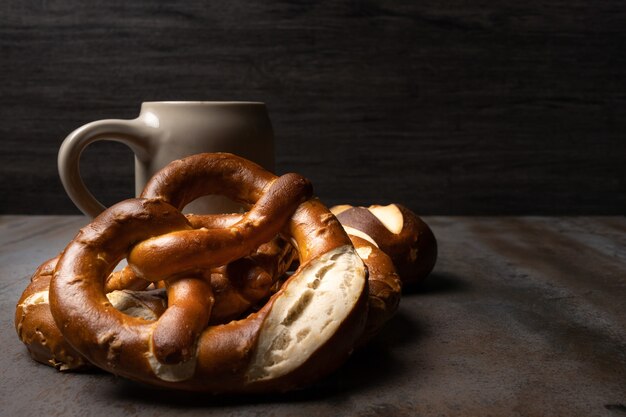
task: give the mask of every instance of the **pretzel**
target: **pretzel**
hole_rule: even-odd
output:
[[[362,259],[368,270],[368,313],[366,327],[357,344],[359,347],[365,344],[376,335],[393,316],[398,309],[401,296],[402,284],[393,261],[378,245],[370,236],[364,236],[364,233],[352,227],[343,226],[347,233],[358,254]],[[412,226],[416,224],[428,227],[424,222],[414,220],[417,216],[402,206],[405,215],[411,219],[403,233],[390,244],[384,246],[388,251],[390,247],[393,253],[408,253],[412,242],[418,239],[418,231]],[[233,224],[241,218],[241,214],[231,214],[226,216],[187,216],[190,222],[200,225],[218,224],[223,225]],[[381,221],[375,216],[366,216],[365,221],[376,222],[374,226]],[[340,212],[351,206],[343,205],[331,208],[331,211],[335,210]],[[424,245],[425,238],[422,237],[420,244]],[[361,227],[367,230],[372,227]]]
[[[214,295],[214,303],[210,319],[210,324],[222,324],[239,317],[258,303],[266,300],[273,292],[279,277],[283,276],[296,256],[293,246],[280,237],[276,237],[270,242],[260,245],[253,254],[224,265],[203,272],[205,279],[209,281]],[[114,272],[106,279],[105,292],[126,289],[143,290],[149,286],[151,282],[140,278],[127,266],[120,271]],[[191,224],[195,229],[198,225],[221,224],[212,219],[208,221],[201,216],[186,215]],[[157,287],[165,287],[165,283],[159,282]],[[223,216],[227,218],[234,218],[230,216]],[[233,221],[226,224],[234,224]]]
[[[397,270],[398,274],[404,285],[414,285],[424,280],[431,272],[436,262],[437,256],[437,243],[434,235],[428,225],[412,211],[400,204],[391,204],[386,206],[374,205],[367,207],[356,207],[349,205],[341,205],[335,206],[330,209],[337,217],[348,234],[359,237],[368,241],[379,248],[390,257]]]
[[[29,284],[18,301],[15,314],[15,325],[18,336],[27,347],[33,359],[62,371],[79,371],[92,368],[92,364],[72,347],[63,336],[53,320],[49,305],[49,287],[53,272],[59,258],[58,256],[43,263],[34,273]],[[114,290],[107,293],[107,297],[113,306],[126,314],[137,317],[142,317],[154,320],[162,314],[166,307],[166,300],[162,290],[148,291]]]
[[[286,244],[281,238],[277,238],[267,244],[262,245],[253,255],[210,271],[211,283],[216,296],[210,322],[214,324],[227,322],[237,317],[245,311],[256,301],[261,301],[270,295],[270,285],[282,284],[278,279],[286,271],[294,256],[292,245]],[[388,320],[393,316],[399,305],[401,290],[401,285],[392,260],[373,243],[371,238],[365,239],[354,234],[356,229],[347,227],[352,242],[369,271],[369,309],[366,328],[357,345],[363,345],[376,335]],[[52,320],[49,310],[44,314],[31,308],[31,317],[25,327],[35,322],[38,331],[20,332],[20,337],[29,348],[33,357],[39,356],[39,361],[54,366],[61,370],[80,370],[90,365],[84,359],[80,359],[80,366],[74,363],[79,356],[64,340]],[[144,289],[149,282],[139,279],[128,267],[110,275],[105,286],[106,293],[127,288]],[[228,227],[241,220],[242,214],[208,215],[200,215],[187,214],[187,219],[193,227]],[[34,293],[30,285],[26,290],[18,306],[20,328],[26,321],[24,311],[19,309],[22,301]],[[37,270],[46,269],[50,275],[58,258],[54,258],[52,266],[44,264]],[[128,299],[133,300],[141,297],[143,293],[126,291],[125,294],[133,294]],[[133,308],[137,311],[146,311],[146,307],[140,308],[136,304]],[[44,346],[39,342],[44,335],[48,342]],[[39,300],[43,296],[47,301],[47,293],[39,293]],[[337,206],[330,209],[337,211]],[[65,354],[63,349],[71,353]]]
[[[356,346],[363,346],[379,333],[384,326],[395,314],[399,306],[402,288],[402,284],[397,274],[396,269],[391,259],[385,253],[372,243],[357,236],[348,234],[359,256],[367,267],[369,276],[368,281],[368,315],[365,329]]]
[[[210,324],[222,324],[239,317],[255,305],[269,297],[278,279],[288,268],[295,256],[294,248],[282,239],[277,237],[270,242],[262,245],[250,256],[208,271],[209,278],[215,297],[215,302],[211,315]],[[15,325],[19,338],[27,347],[33,359],[62,371],[81,371],[94,367],[67,342],[54,322],[49,306],[48,297],[50,280],[59,258],[58,256],[43,263],[31,277],[31,282],[24,291],[16,306]],[[139,279],[127,266],[122,271],[113,272],[107,279],[105,286],[105,294],[115,308],[133,316],[149,318],[155,321],[165,311],[167,300],[164,288],[144,291],[150,282]],[[208,219],[203,216],[186,215],[191,224],[220,224],[224,221],[216,217],[232,218],[232,216],[212,216]]]
[[[187,318],[195,316],[196,322],[205,320],[210,310],[210,324],[225,323],[239,316],[256,302],[268,297],[270,287],[279,286],[283,283],[279,279],[294,258],[293,248],[278,237],[270,242],[262,245],[251,255],[222,266],[210,268],[201,272],[202,279],[182,279],[173,276],[171,281],[159,281],[157,285],[168,289],[171,306],[185,306],[190,302],[197,302],[195,312],[186,311]],[[51,274],[58,259],[52,259],[39,268],[19,302],[16,311],[16,328],[21,339],[27,344],[33,358],[63,370],[79,370],[90,366],[89,362],[72,348],[55,325],[47,303],[47,289]],[[401,284],[392,261],[378,246],[372,237],[355,228],[345,226],[350,239],[369,271],[368,314],[365,329],[356,342],[357,347],[362,345],[375,335],[397,310],[401,289]],[[104,286],[106,292],[117,290],[107,295],[116,309],[155,320],[164,312],[164,289],[148,292],[129,291],[128,288],[145,289],[151,282],[140,277],[130,268],[109,275]],[[178,203],[178,209],[182,207],[194,197],[182,197],[176,191],[189,186],[189,182],[172,185],[172,176],[161,175],[147,187],[143,197],[156,197],[162,200]],[[160,351],[156,348],[154,357],[167,363],[188,360],[193,337],[188,335],[185,342],[168,346],[168,338],[184,339],[185,335],[175,335],[165,333]],[[187,221],[192,228],[229,228],[243,220],[242,214],[201,216],[187,214]],[[365,226],[360,229],[370,230],[372,218],[379,223],[380,213],[393,213],[393,207],[370,206],[370,213],[378,212],[379,216],[356,216]],[[411,232],[404,232],[401,239],[396,238],[396,254],[401,246],[397,241],[411,242]],[[217,391],[247,391],[251,388],[222,388]],[[339,206],[331,209],[339,214],[352,206]],[[386,228],[393,227],[393,215],[391,221],[383,216]],[[196,289],[194,295],[181,297],[180,293]],[[265,391],[271,385],[276,389],[279,385],[266,383],[261,385]],[[161,329],[176,326],[176,316],[172,326],[162,325]],[[198,326],[197,332],[202,331],[202,326]],[[146,305],[157,300],[155,305]],[[120,297],[111,296],[116,294],[124,295]],[[295,378],[302,383],[302,378]]]
[[[229,154],[206,154],[189,157],[168,166],[150,181],[142,198],[127,200],[109,208],[82,230],[66,248],[58,262],[50,286],[50,309],[58,327],[71,346],[99,367],[125,377],[167,387],[214,392],[251,392],[285,390],[308,384],[333,370],[346,359],[364,329],[367,304],[367,272],[345,232],[332,214],[316,199],[310,197],[310,184],[294,173],[278,178],[247,161]],[[299,256],[300,267],[257,313],[223,325],[207,326],[209,313],[214,304],[213,291],[203,272],[232,262],[273,238],[279,231],[294,244]],[[114,308],[104,295],[104,282],[114,267],[123,257],[127,257],[130,268],[140,278],[154,282],[164,281],[168,295],[168,308],[156,322],[129,316]],[[204,194],[221,194],[251,207],[242,220],[227,228],[195,229],[179,211],[187,203]]]

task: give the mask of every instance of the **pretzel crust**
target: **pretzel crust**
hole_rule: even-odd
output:
[[[356,235],[372,243],[378,247],[391,258],[404,285],[408,286],[420,283],[428,276],[434,267],[437,257],[437,242],[431,229],[421,218],[408,208],[400,204],[391,204],[387,206],[374,205],[367,207],[357,207],[349,205],[343,205],[335,206],[330,209],[336,216],[350,235]]]
[[[402,287],[402,283],[396,271],[396,269],[390,257],[375,245],[368,241],[360,237],[353,235],[349,236],[357,252],[368,269],[369,278],[368,281],[369,286],[368,299],[368,314],[366,327],[358,343],[359,346],[366,344],[369,340],[379,333],[382,328],[394,315],[398,309],[401,297]]]
[[[24,291],[17,304],[15,315],[15,327],[19,338],[25,343],[32,358],[37,361],[54,367],[61,371],[76,370],[74,371],[90,368],[89,362],[72,347],[65,339],[56,325],[49,309],[48,292],[50,282],[58,257],[45,261],[35,272],[31,278],[31,282]]]
[[[16,306],[15,319],[15,327],[19,338],[26,346],[32,358],[39,362],[53,367],[60,371],[80,371],[93,368],[92,364],[72,347],[63,336],[56,324],[50,310],[49,301],[49,290],[51,278],[58,261],[58,256],[43,263],[34,273],[29,284],[23,292]],[[107,297],[115,308],[130,315],[156,319],[166,310],[166,301],[164,292],[160,290],[138,291],[124,289],[120,290],[107,291]]]
[[[71,345],[91,362],[104,369],[127,378],[173,388],[214,392],[239,392],[282,391],[309,384],[339,366],[351,352],[365,325],[367,302],[367,272],[346,234],[334,216],[316,199],[293,202],[290,197],[311,185],[295,178],[279,179],[246,160],[227,154],[195,155],[174,163],[152,179],[144,192],[144,198],[127,200],[108,209],[78,233],[62,254],[50,285],[50,308],[59,329]],[[179,356],[155,352],[155,331],[163,322],[128,316],[114,308],[104,293],[106,278],[121,259],[129,255],[129,265],[137,275],[155,281],[165,279],[170,287],[184,282],[182,293],[189,289],[186,285],[202,285],[199,270],[222,265],[241,255],[246,255],[262,242],[247,243],[255,237],[251,230],[260,233],[266,242],[279,230],[294,243],[299,255],[300,267],[259,311],[243,319],[221,325],[202,327],[191,352],[176,351]],[[170,235],[184,240],[184,231],[196,232],[179,209],[197,197],[210,193],[224,195],[252,207],[238,228],[218,229],[214,236],[238,243],[235,249],[203,240],[212,250],[209,256],[193,258],[193,262],[181,258],[180,254],[195,256],[183,243],[168,252],[183,269],[173,268],[160,276],[156,253],[163,255],[161,241],[151,246],[144,242]],[[316,316],[315,302],[334,305],[340,302],[323,337],[304,337],[299,346],[307,346],[306,353],[283,357],[280,353],[294,347],[295,341],[278,339],[297,336],[290,329],[305,329]],[[191,322],[197,324],[207,320],[193,313]],[[186,298],[181,297],[179,303],[187,315]],[[192,334],[178,333],[176,337],[194,339]],[[203,289],[205,302],[210,304],[211,295]],[[283,181],[280,187],[271,187],[277,181]],[[206,310],[198,307],[190,310],[198,312]],[[324,277],[328,270],[336,275]],[[232,232],[230,237],[220,229]]]

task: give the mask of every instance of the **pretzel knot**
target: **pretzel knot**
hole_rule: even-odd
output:
[[[52,315],[64,338],[92,363],[108,371],[133,379],[169,387],[216,392],[247,392],[290,389],[310,383],[340,365],[353,348],[365,325],[367,302],[367,271],[339,222],[312,194],[311,184],[297,173],[277,177],[248,161],[230,154],[200,154],[172,163],[150,180],[141,198],[127,200],[109,208],[81,231],[62,253],[50,283],[49,301]],[[294,243],[301,265],[260,310],[242,319],[218,325],[208,325],[216,299],[205,272],[250,254],[279,234]],[[125,256],[133,275],[147,282],[165,282],[169,306],[157,320],[129,316],[115,308],[105,295],[105,283],[114,268]],[[179,211],[196,198],[209,194],[224,195],[249,207],[248,211],[223,227],[203,227],[202,220],[191,221]]]

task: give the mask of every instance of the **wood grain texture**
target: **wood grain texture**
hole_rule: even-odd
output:
[[[355,204],[396,201],[426,214],[626,214],[626,9],[621,1],[586,2],[582,1],[470,2],[447,0],[438,2],[364,1],[284,1],[264,2],[179,0],[167,2],[136,1],[6,0],[0,6],[0,167],[0,213],[77,213],[62,189],[56,171],[56,154],[63,137],[84,123],[103,118],[134,118],[142,100],[259,100],[267,103],[276,134],[278,172],[297,171],[311,178],[319,195],[329,204],[344,202]],[[132,195],[132,155],[120,144],[96,144],[85,153],[82,167],[88,184],[107,205]]]

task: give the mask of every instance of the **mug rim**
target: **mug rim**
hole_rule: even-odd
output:
[[[141,104],[158,105],[265,105],[265,103],[256,101],[191,101],[177,100],[171,101],[166,100],[162,101],[145,101]]]

